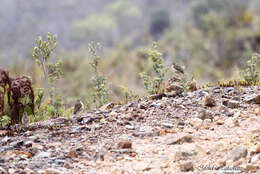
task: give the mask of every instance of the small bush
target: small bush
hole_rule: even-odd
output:
[[[143,79],[144,87],[147,90],[148,94],[156,94],[160,93],[164,91],[162,83],[163,83],[165,76],[165,72],[163,62],[163,57],[162,53],[157,50],[158,45],[157,44],[155,41],[153,44],[153,48],[149,50],[148,51],[149,60],[152,62],[153,70],[153,76],[151,75],[149,75],[145,72],[140,73],[141,78]]]
[[[89,49],[90,56],[91,60],[90,64],[93,69],[94,73],[94,77],[92,79],[93,84],[94,88],[94,91],[92,95],[93,99],[93,103],[97,104],[96,105],[96,107],[100,107],[105,104],[108,103],[109,99],[109,90],[107,86],[107,82],[106,78],[102,75],[100,74],[99,69],[100,57],[97,53],[98,49],[101,49],[101,45],[98,43],[91,42],[88,47]]]
[[[255,53],[255,54],[252,55],[250,60],[247,61],[245,69],[242,73],[244,80],[246,80],[248,82],[257,82],[259,76],[259,72],[257,70],[256,65],[257,67],[257,62],[260,57],[260,54]]]
[[[128,103],[129,102],[137,99],[138,97],[138,95],[135,95],[133,91],[128,89],[127,87],[122,86],[121,89],[124,95],[124,101],[125,99],[124,103]]]
[[[52,108],[48,108],[48,109],[52,115],[56,117],[61,106],[61,97],[57,95],[57,85],[58,81],[62,76],[63,75],[62,68],[62,61],[60,60],[55,61],[50,63],[50,59],[53,53],[57,46],[57,36],[55,35],[51,35],[49,32],[46,37],[46,40],[44,41],[41,36],[36,39],[36,46],[34,47],[33,56],[35,58],[36,62],[42,70],[44,75],[45,88],[47,89],[49,97],[51,102]]]

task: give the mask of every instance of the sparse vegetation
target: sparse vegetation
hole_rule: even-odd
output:
[[[52,107],[48,108],[48,110],[51,115],[56,117],[59,113],[59,110],[62,104],[61,98],[62,97],[58,95],[57,90],[57,84],[58,80],[62,77],[63,74],[62,69],[62,61],[60,60],[54,61],[50,61],[51,58],[53,53],[57,46],[57,37],[56,35],[52,35],[48,32],[47,36],[45,41],[41,36],[36,39],[36,46],[34,47],[33,56],[35,58],[36,62],[40,68],[41,68],[44,75],[45,88],[47,91],[50,98],[50,102],[52,106]],[[43,95],[43,93],[40,94]]]
[[[138,95],[136,95],[135,96],[134,91],[131,90],[126,87],[122,86],[121,89],[124,95],[124,103],[128,103],[129,102],[137,99],[138,97]]]
[[[105,6],[103,11],[84,16],[84,11],[80,12],[81,18],[73,17],[73,23],[66,29],[72,33],[61,34],[59,51],[56,51],[57,45],[57,36],[50,33],[45,37],[40,37],[36,39],[32,57],[28,56],[28,59],[18,59],[8,65],[9,77],[21,77],[27,73],[30,77],[31,88],[34,92],[35,98],[35,116],[33,116],[32,97],[29,93],[25,95],[21,94],[19,100],[11,98],[16,91],[11,92],[11,81],[6,80],[4,76],[1,76],[0,91],[0,111],[2,120],[14,119],[19,122],[24,108],[30,116],[31,121],[37,121],[63,115],[70,115],[76,100],[80,98],[87,109],[97,108],[109,102],[116,103],[126,103],[146,94],[170,94],[165,87],[170,74],[165,67],[169,67],[174,61],[189,68],[180,77],[181,82],[170,88],[178,88],[180,96],[188,94],[187,92],[216,85],[223,86],[243,86],[259,84],[258,64],[259,54],[255,54],[248,60],[244,70],[239,77],[240,70],[243,66],[245,60],[239,59],[259,50],[259,33],[252,29],[258,26],[259,11],[253,8],[257,2],[245,2],[233,0],[229,1],[222,0],[215,2],[204,0],[199,0],[195,2],[183,2],[182,7],[189,12],[180,19],[176,20],[172,13],[172,9],[167,2],[142,2],[141,4],[127,0],[115,0],[104,4],[96,2]],[[23,57],[25,48],[18,39],[20,50],[14,50],[14,54],[21,50]],[[12,113],[15,108],[20,111],[17,118],[12,117]],[[15,40],[9,33],[10,43],[6,41],[6,46],[12,47],[11,42]],[[100,55],[101,45],[95,43],[98,39],[102,44],[102,60]],[[152,48],[148,49],[153,39],[161,44],[154,43]],[[158,7],[148,11],[145,7]],[[238,80],[225,80],[227,76]],[[27,42],[33,40],[27,34]],[[38,69],[31,61],[37,61]],[[93,40],[88,47],[84,44]],[[224,79],[223,82],[216,83],[220,79]],[[209,81],[208,85],[199,85]],[[5,44],[1,43],[0,47],[4,48]],[[140,20],[146,21],[139,25]],[[192,77],[198,78],[198,83]],[[0,54],[1,62],[4,57]],[[62,57],[62,61],[55,58]],[[234,68],[237,72],[233,73]],[[183,23],[184,19],[188,21]],[[31,4],[33,8],[35,4]],[[12,106],[16,103],[16,107]]]
[[[152,63],[153,70],[152,75],[148,75],[148,74],[149,73],[145,72],[140,73],[141,78],[143,79],[144,87],[147,90],[148,94],[156,94],[160,93],[164,91],[163,86],[163,82],[165,75],[165,71],[163,63],[163,54],[157,50],[158,46],[156,42],[154,42],[153,45],[152,49],[148,50],[149,61],[153,62]]]
[[[23,76],[15,78],[11,78],[8,71],[1,68],[0,69],[0,86],[2,91],[0,91],[0,98],[1,120],[1,125],[6,125],[20,123],[22,119],[24,111],[25,112],[30,113],[34,115],[34,91],[33,91],[30,78],[26,76]]]
[[[3,0],[0,7],[0,91],[0,173],[75,173],[79,172],[100,173],[199,173],[205,170],[215,173],[228,169],[243,173],[260,173],[260,147],[259,140],[260,90],[259,64],[260,54],[251,54],[260,50],[260,1],[230,0],[148,0],[144,1],[132,0],[38,1]],[[169,159],[166,154],[172,154]]]
[[[101,45],[102,44],[98,43],[91,42],[89,45],[89,51],[91,60],[90,64],[94,72],[94,77],[92,77],[93,86],[94,90],[92,95],[93,99],[93,103],[97,106],[95,107],[100,107],[105,104],[109,101],[109,89],[107,86],[107,81],[104,75],[101,75],[100,71],[99,73],[99,67],[100,59],[101,59],[97,52],[99,48],[100,49],[101,49]]]
[[[257,70],[257,61],[259,60],[260,56],[260,55],[256,53],[251,56],[250,60],[247,61],[245,69],[242,73],[243,75],[244,80],[248,81],[249,82],[256,82],[258,81],[259,73]]]

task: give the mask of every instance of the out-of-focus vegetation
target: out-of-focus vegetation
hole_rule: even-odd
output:
[[[62,61],[60,60],[54,60],[50,61],[50,59],[53,53],[57,46],[57,36],[55,35],[52,36],[50,33],[48,33],[45,41],[40,35],[36,40],[36,46],[34,47],[33,54],[34,59],[35,58],[36,62],[38,65],[42,70],[44,78],[43,81],[45,84],[45,90],[47,91],[49,99],[51,106],[46,110],[49,110],[52,116],[56,116],[55,117],[59,115],[59,109],[60,109],[62,105],[62,101],[60,95],[58,95],[57,88],[58,81],[60,80],[63,74],[62,67]],[[43,97],[43,92],[39,91],[38,97],[41,101]]]
[[[152,62],[153,71],[152,74],[154,76],[150,76],[146,73],[148,72],[141,72],[140,75],[143,80],[145,90],[146,89],[148,93],[149,94],[157,94],[161,92],[163,92],[163,83],[165,75],[165,71],[163,61],[163,55],[157,49],[158,46],[157,43],[153,43],[153,48],[149,50],[148,51],[149,60]]]
[[[37,36],[44,35],[49,32],[58,34],[59,46],[50,58],[50,62],[55,66],[54,57],[60,58],[63,63],[60,67],[64,75],[55,84],[55,90],[59,92],[55,98],[65,105],[69,109],[79,97],[85,104],[92,102],[91,97],[95,85],[90,79],[96,75],[91,66],[91,55],[88,51],[88,44],[92,41],[99,42],[104,46],[100,54],[99,73],[105,75],[109,86],[111,101],[129,100],[130,96],[144,95],[145,91],[142,80],[139,75],[140,72],[152,73],[153,64],[149,62],[147,52],[153,41],[158,41],[158,51],[162,53],[163,62],[167,68],[174,62],[185,65],[189,80],[192,76],[200,83],[213,82],[224,79],[240,78],[240,69],[244,68],[248,57],[254,52],[260,52],[260,12],[259,8],[260,2],[252,0],[198,0],[194,1],[188,0],[167,0],[163,1],[149,0],[110,0],[88,0],[84,1],[78,0],[72,0],[54,1],[50,0],[40,1],[28,0],[24,2],[17,0],[2,0],[0,8],[0,62],[1,66],[6,66],[12,76],[24,74],[31,76],[34,88],[42,88],[46,82],[42,69],[37,66],[32,55],[33,49],[38,44],[32,45]],[[256,61],[254,69],[259,69]],[[36,95],[40,102],[40,96]],[[165,78],[170,75],[170,71]],[[51,103],[55,102],[53,98]]]
[[[257,82],[258,80],[259,73],[257,69],[257,61],[259,60],[260,56],[259,54],[256,54],[252,55],[251,59],[247,61],[245,69],[242,73],[245,81],[253,82]]]
[[[91,60],[90,64],[93,69],[94,75],[91,80],[92,80],[93,85],[92,100],[94,105],[95,103],[96,107],[100,107],[109,102],[109,90],[107,86],[107,80],[105,76],[100,74],[99,70],[100,56],[98,56],[98,50],[101,49],[101,45],[99,43],[95,44],[96,43],[92,42],[89,45],[89,49]]]

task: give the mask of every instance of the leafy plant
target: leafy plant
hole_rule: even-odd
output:
[[[154,75],[152,76],[149,75],[145,72],[140,73],[140,75],[143,80],[145,89],[147,90],[148,94],[157,94],[164,91],[162,83],[164,82],[165,74],[163,62],[163,56],[161,52],[159,52],[157,48],[158,46],[156,42],[153,43],[153,48],[148,50],[148,52],[149,60],[152,62],[153,72]]]
[[[46,35],[46,40],[43,40],[41,36],[36,39],[36,46],[34,47],[33,56],[36,60],[36,62],[42,70],[44,75],[45,86],[48,92],[50,99],[52,107],[52,109],[48,109],[53,111],[51,112],[55,117],[57,116],[59,107],[61,106],[61,102],[58,97],[57,92],[57,84],[58,80],[62,77],[63,74],[62,69],[62,62],[60,59],[53,63],[49,61],[53,53],[57,46],[57,37],[56,35],[52,35],[48,32],[47,37]]]
[[[35,103],[37,107],[37,109],[40,109],[41,106],[43,101],[44,93],[44,89],[42,88],[37,88],[36,90],[36,94]]]
[[[19,123],[23,120],[22,119],[24,112],[29,113],[34,115],[34,93],[31,82],[31,78],[27,76],[23,76],[15,78],[13,78],[9,77],[9,73],[8,71],[3,69],[4,68],[0,68],[0,86],[3,90],[4,91],[0,90],[0,114],[1,112],[0,119],[0,123],[2,127],[7,125]]]
[[[10,124],[11,122],[11,118],[9,116],[5,115],[1,116],[0,117],[0,129]]]
[[[107,82],[106,78],[102,75],[100,74],[99,69],[100,57],[97,53],[97,49],[101,49],[101,44],[97,43],[91,42],[88,47],[90,55],[91,60],[90,64],[93,69],[94,73],[94,77],[92,79],[93,84],[94,88],[94,92],[92,95],[93,99],[93,103],[97,104],[96,105],[96,107],[100,107],[105,104],[109,101],[109,90],[107,86]]]
[[[245,70],[242,73],[244,80],[248,81],[249,82],[257,82],[259,74],[259,72],[258,72],[256,67],[257,65],[257,61],[260,57],[260,54],[255,53],[255,54],[252,55],[250,60],[247,61]]]
[[[128,89],[127,87],[122,86],[121,89],[124,95],[124,97],[125,101],[123,102],[127,103],[134,100],[138,98],[138,95],[135,95],[133,91]]]

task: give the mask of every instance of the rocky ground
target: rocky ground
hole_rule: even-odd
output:
[[[96,174],[100,173],[123,174],[136,174],[143,173],[156,174],[163,173],[167,174],[190,173],[206,174],[219,173],[260,173],[260,87],[216,87],[199,90],[189,93],[184,97],[179,96],[171,97],[167,96],[157,100],[145,99],[119,106],[108,105],[97,111],[83,113],[66,118],[59,118],[23,126],[15,126],[13,131],[7,130],[0,130],[0,173],[39,174]]]

